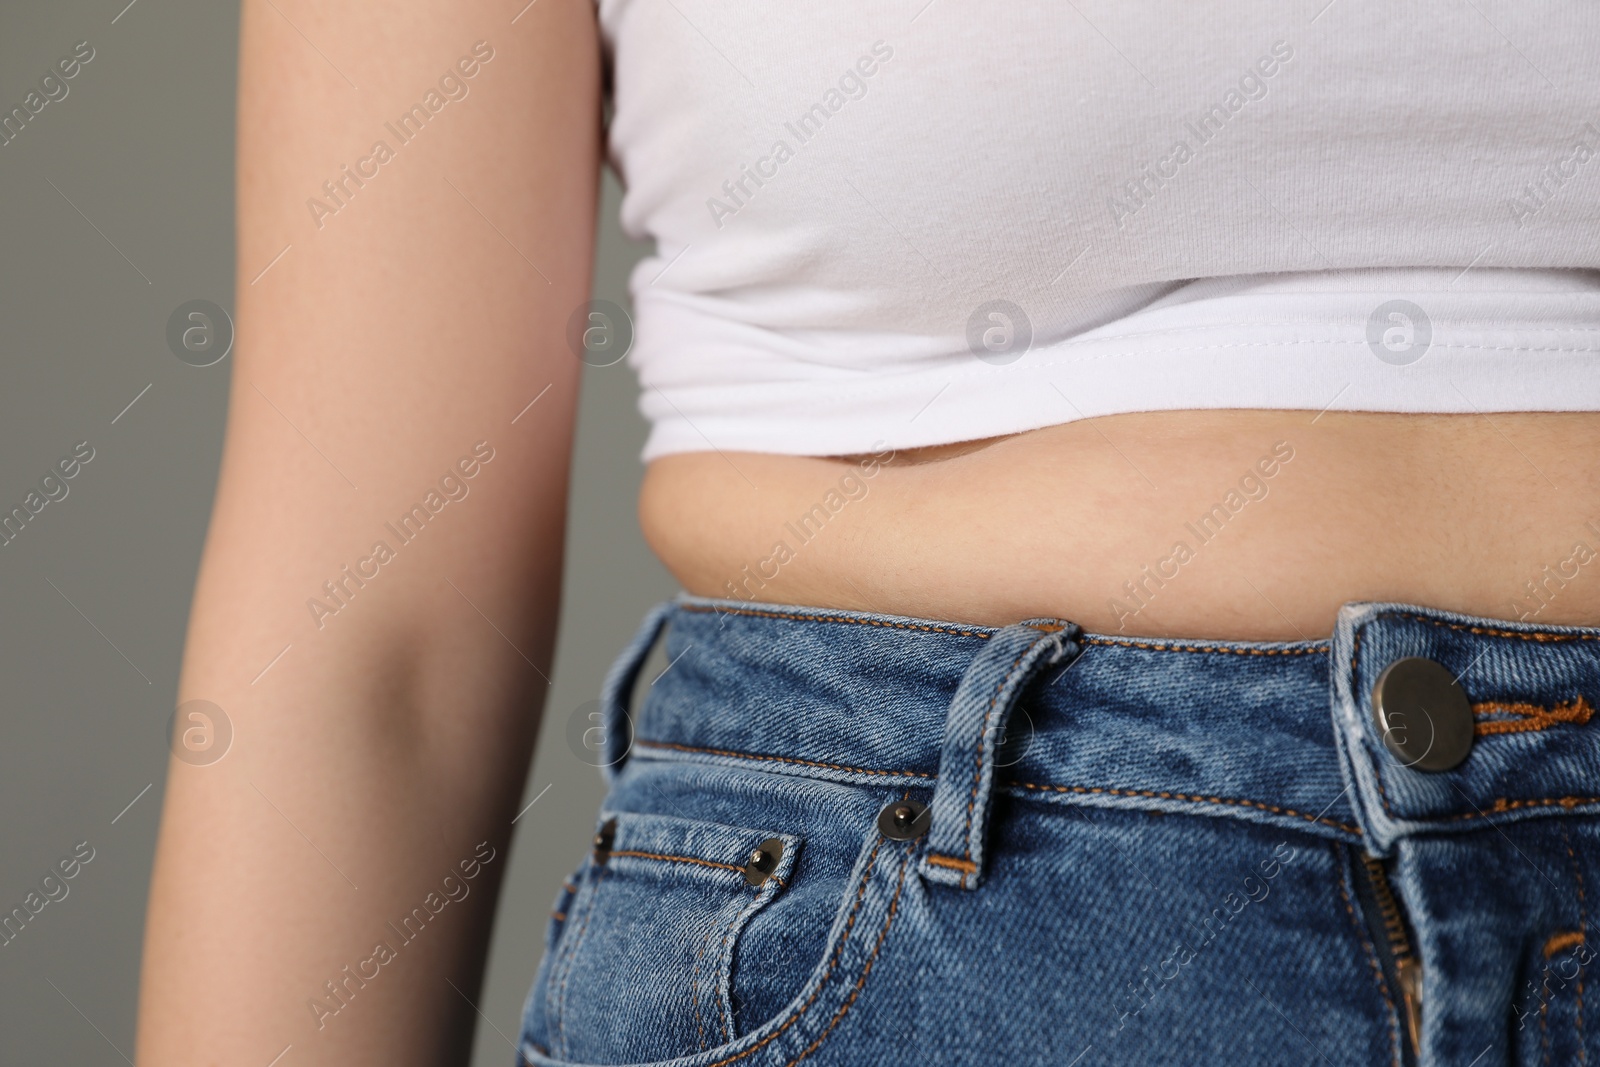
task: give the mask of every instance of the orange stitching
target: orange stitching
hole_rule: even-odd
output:
[[[1380,797],[1380,805],[1387,814],[1394,815],[1384,784],[1382,769],[1369,755],[1368,760],[1374,781]],[[1349,674],[1353,685],[1357,672],[1361,645],[1367,623],[1354,630],[1349,669]]]
[[[945,634],[987,640],[993,636],[992,632],[958,629],[951,627],[885,620],[749,609],[727,609],[682,603],[680,609],[689,612],[769,618],[808,622],[850,624]],[[1084,643],[1159,651],[1248,655],[1303,655],[1324,653],[1329,650],[1326,644],[1300,648],[1281,648],[1261,649],[1193,644],[1180,645],[1137,642],[1106,637],[1085,637],[1077,638]],[[1046,632],[1058,632],[1036,623],[1033,628]]]
[[[606,866],[600,866],[595,876],[588,907],[585,912],[584,918],[572,942],[571,949],[567,956],[557,999],[556,1023],[557,1037],[564,1046],[564,1009],[566,989],[572,972],[577,951],[595,908],[595,899],[600,884],[607,872]]]
[[[692,857],[655,853],[638,850],[616,850],[610,853],[610,857],[632,857],[672,862],[683,862],[733,871],[743,872],[743,868],[739,866]]]
[[[1477,723],[1476,732],[1479,736],[1544,730],[1558,723],[1588,724],[1594,713],[1594,707],[1580,694],[1574,699],[1548,708],[1528,703],[1484,702],[1472,706],[1475,715],[1482,717],[1495,714],[1520,716],[1515,719],[1484,720]]]
[[[1498,629],[1444,621],[1410,613],[1396,612],[1387,612],[1373,618],[1395,617],[1430,623],[1434,626],[1469,632],[1478,635],[1501,637],[1540,642],[1561,642],[1577,640],[1600,640],[1600,633],[1559,633],[1547,631],[1536,631],[1526,632]]]
[[[1292,648],[1259,648],[1222,646],[1199,644],[1176,645],[1108,638],[1087,635],[1077,639],[1080,643],[1109,646],[1135,648],[1152,651],[1192,653],[1209,653],[1260,656],[1294,656],[1326,653],[1330,646],[1326,644]]]
[[[925,857],[925,862],[937,866],[950,868],[970,873],[976,873],[977,865],[970,860],[962,859],[935,854],[930,854]]]
[[[1496,798],[1488,811],[1478,811],[1438,817],[1438,821],[1463,821],[1527,807],[1545,807],[1558,805],[1569,810],[1588,804],[1600,803],[1600,797],[1567,797],[1518,799]]]
[[[710,931],[707,931],[696,954],[695,961],[691,976],[691,1004],[694,1018],[697,1024],[699,1046],[701,1050],[705,1050],[705,1041],[703,1019],[700,1010],[698,984],[698,973],[703,957],[704,950],[709,941]]]
[[[1368,760],[1374,781],[1380,797],[1380,804],[1386,814],[1394,814],[1384,783],[1383,769],[1369,755]],[[1365,628],[1369,624],[1364,623],[1360,628],[1356,629],[1353,635],[1349,672],[1353,684],[1357,671],[1357,664]]]
[[[1357,918],[1346,883],[1347,858],[1344,854],[1344,847],[1336,844],[1334,848],[1336,860],[1335,869],[1336,879],[1345,908],[1358,934],[1358,939],[1366,955],[1380,992],[1388,1008],[1395,1067],[1400,1067],[1401,1060],[1398,1013],[1377,959],[1375,950],[1368,937],[1363,923]],[[1348,872],[1353,876],[1353,866]]]
[[[1000,695],[1015,677],[1023,660],[1039,643],[1035,643],[1022,649],[992,695],[981,723],[975,755],[975,769],[974,780],[969,798],[964,835],[964,855],[970,859],[972,848],[972,828],[975,806],[980,786],[984,760],[983,739],[987,732],[987,725],[991,718]]]
[[[869,858],[867,866],[858,888],[858,895],[833,956],[821,978],[816,989],[803,1005],[772,1033],[751,1047],[708,1065],[706,1067],[722,1067],[754,1053],[774,1040],[807,1013],[824,990],[834,968],[840,959],[864,900],[864,896],[879,851],[885,839],[879,837]],[[905,866],[903,861],[901,876],[903,885]],[[892,911],[887,918],[892,921],[893,915]]]
[[[1121,796],[1137,796],[1255,807],[1275,813],[1309,819],[1355,834],[1361,834],[1361,828],[1324,818],[1316,818],[1292,809],[1281,808],[1256,801],[1225,798],[1201,798],[1184,794],[1071,786],[1044,785],[1008,780],[1006,784],[1036,790],[1081,793],[1102,793]],[[702,748],[639,739],[635,744],[755,760],[773,760],[867,774],[924,778],[933,779],[935,775],[924,772],[897,770],[877,770],[776,756],[750,754],[729,750]]]
[[[895,893],[891,899],[884,924],[853,990],[823,1030],[811,1044],[785,1066],[792,1067],[811,1054],[832,1031],[853,1005],[864,987],[894,920],[909,864],[910,853],[903,861]]]
[[[635,741],[636,746],[653,747],[746,759],[773,761],[832,769],[861,774],[891,776],[906,776],[932,779],[935,775],[925,772],[869,769],[818,761],[772,755],[755,754],[735,751],[692,746],[658,741],[640,739]]]
[[[554,921],[563,922],[565,921],[566,915],[564,912],[552,912],[551,916]]]
[[[1143,790],[1126,790],[1098,787],[1039,785],[1022,782],[1012,782],[1017,786],[1033,790],[1170,799],[1200,803],[1249,806],[1279,814],[1294,816],[1327,825],[1359,835],[1363,831],[1358,827],[1253,800],[1218,797],[1201,797],[1178,793]],[[1468,820],[1526,807],[1542,807],[1558,805],[1569,810],[1581,806],[1600,802],[1600,797],[1567,797],[1554,798],[1516,799],[1497,798],[1488,812],[1478,811],[1435,817],[1437,821],[1453,821]]]
[[[737,912],[724,934],[719,946],[718,954],[720,958],[728,948],[728,942],[739,920]],[[724,1041],[732,1041],[732,1035],[721,1011],[722,1004],[718,1002],[717,1011],[718,1024],[722,1031]],[[731,1001],[728,1006],[728,1016],[731,1017],[732,1011]],[[719,983],[718,994],[719,1002],[722,996]],[[752,907],[757,903],[752,901]]]
[[[822,615],[810,615],[749,609],[725,609],[685,604],[679,606],[684,611],[781,619],[797,621],[864,625],[886,628],[931,632],[978,638],[987,640],[992,634],[936,626],[871,619]]]
[[[1446,621],[1406,612],[1385,612],[1374,616],[1357,629],[1353,636],[1350,672],[1353,678],[1356,672],[1362,638],[1366,626],[1385,618],[1401,618],[1482,636],[1510,638],[1541,643],[1600,640],[1600,633],[1556,633],[1545,631],[1522,632]],[[1507,801],[1503,799],[1495,800],[1495,810],[1500,811],[1515,807],[1559,803],[1568,808],[1580,803],[1591,803],[1600,798],[1569,798],[1534,801]],[[1379,791],[1381,804],[1386,813],[1394,814],[1384,787],[1382,769],[1374,765],[1373,777]],[[1471,813],[1452,817],[1456,819],[1468,819],[1476,816]],[[1516,732],[1504,729],[1492,732]]]
[[[874,846],[862,879],[858,886],[857,897],[832,959],[824,976],[824,981],[842,956],[843,950],[863,902],[866,889],[879,851],[885,839],[880,837]]]
[[[1562,834],[1577,886],[1579,909],[1580,942],[1582,930],[1587,929],[1586,899],[1581,869],[1577,862],[1576,856],[1567,826],[1562,823]],[[1583,1040],[1583,999],[1584,989],[1582,968],[1580,964],[1576,985],[1576,1005],[1575,1025],[1580,1055],[1580,1063],[1587,1063],[1587,1052]]]
[[[735,915],[724,934],[719,947],[719,957],[728,950],[728,943],[742,914],[753,914],[753,910],[760,906],[760,899],[765,890],[762,886],[757,891],[755,898],[745,911]],[[725,1041],[733,1041],[734,1034],[729,1028],[729,1021],[732,1017],[733,1006],[730,999],[726,1021],[719,1010],[718,1017]],[[786,888],[781,877],[774,874],[768,876],[768,880],[775,883],[781,889]],[[719,987],[719,997],[721,992]]]
[[[731,1022],[733,1007],[731,1001],[731,990],[727,1008],[726,1019],[722,1012],[722,992],[719,982],[717,993],[718,1000],[717,1009],[718,1024],[722,1032],[724,1041],[732,1041],[733,1034],[729,1027]],[[718,950],[719,959],[728,949],[728,944],[740,917],[737,913],[725,931]],[[759,907],[761,893],[758,889],[756,897],[749,906],[753,909]],[[773,876],[772,880],[781,884],[780,880]]]
[[[1178,793],[1096,787],[1044,785],[1010,780],[1009,785],[1035,790],[1068,793],[1087,793],[1180,800],[1189,802],[1252,807],[1271,812],[1306,819],[1359,835],[1363,832],[1359,827],[1252,800],[1220,797],[1201,797]],[[775,756],[758,755],[726,750],[707,749],[641,740],[635,744],[757,760],[773,760],[875,775],[932,778],[936,776],[924,772],[868,769]],[[1583,797],[1567,796],[1557,798],[1495,799],[1490,812],[1471,812],[1440,818],[1444,820],[1467,820],[1519,808],[1559,805],[1569,809],[1600,802],[1600,797]],[[1393,812],[1383,785],[1383,775],[1375,769],[1374,777],[1385,812]]]
[[[1548,1067],[1551,1058],[1548,1027],[1549,999],[1549,973],[1546,967],[1542,981],[1542,991],[1540,1013],[1540,1026],[1542,1057],[1542,1067]]]
[[[816,988],[805,1004],[772,1033],[751,1047],[711,1064],[706,1067],[722,1067],[754,1053],[773,1041],[807,1013],[825,989],[829,978],[840,959],[860,911],[877,857],[885,839],[879,837],[872,850],[858,888],[857,897],[833,955]],[[855,990],[846,1004],[846,1009],[853,1002],[871,968],[896,913],[898,900],[903,887],[910,854],[903,859],[898,885],[886,916],[886,921]],[[843,1013],[842,1008],[823,1032],[823,1037],[831,1030]],[[790,1067],[815,1048],[816,1042],[799,1057],[790,1063]],[[548,1055],[544,1050],[540,1049],[541,1054]]]
[[[1231,806],[1245,806],[1263,810],[1276,814],[1292,816],[1330,826],[1357,835],[1362,833],[1360,827],[1254,800],[1220,797],[1202,797],[1183,793],[1147,790],[1133,790],[1099,787],[1045,785],[1023,782],[1013,782],[1009,784],[1032,790],[1084,794],[1103,794],[1130,797],[1140,797]]]
[[[1543,950],[1543,955],[1547,959],[1567,949],[1584,943],[1585,937],[1584,932],[1580,930],[1552,936],[1545,944]]]
[[[817,988],[798,1012],[779,1029],[758,1045],[751,1049],[721,1062],[726,1063],[752,1053],[779,1035],[809,1010],[823,991],[834,968],[838,965],[864,901],[864,897],[878,853],[884,841],[880,836],[869,859],[867,869],[858,887],[857,897],[837,947]],[[721,1067],[717,1063],[709,1067]]]
[[[655,853],[637,850],[618,850],[610,853],[611,858],[622,856],[656,860],[668,862],[683,862],[744,873],[745,868],[741,866],[691,857]],[[786,888],[785,883],[778,875],[770,875],[769,880],[777,883],[780,888]]]
[[[1374,767],[1373,777],[1380,796],[1380,803],[1386,813],[1393,815],[1393,811],[1385,788],[1381,771],[1379,768]]]
[[[784,619],[796,621],[849,624],[947,634],[988,640],[992,633],[931,625],[873,619],[746,609],[728,609],[682,603],[680,609],[688,612]],[[1295,648],[1254,648],[1193,644],[1179,645],[1132,641],[1099,636],[1084,635],[1076,639],[1083,643],[1169,652],[1210,653],[1260,656],[1321,654],[1330,650],[1327,644]],[[1590,633],[1521,632],[1449,622],[1410,613],[1386,612],[1369,619],[1363,626],[1383,618],[1403,618],[1479,635],[1545,642],[1587,641],[1600,640],[1600,634]],[[1355,639],[1359,649],[1360,633],[1358,629]]]

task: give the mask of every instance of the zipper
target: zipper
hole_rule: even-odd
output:
[[[1420,1039],[1423,983],[1422,963],[1414,953],[1404,914],[1394,893],[1387,873],[1381,861],[1363,852],[1360,856],[1366,878],[1358,880],[1358,891],[1385,978],[1400,993],[1405,1023],[1407,1063],[1416,1063]]]

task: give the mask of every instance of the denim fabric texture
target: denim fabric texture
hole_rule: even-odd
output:
[[[1066,620],[1034,620],[999,629],[889,616],[681,598],[653,612],[604,685],[609,794],[596,820],[597,842],[561,892],[522,1024],[521,1060],[538,1067],[672,1063],[676,1067],[1005,1063],[1009,1065],[1572,1065],[1600,1059],[1600,1012],[1589,967],[1589,898],[1600,885],[1600,770],[1600,629],[1530,627],[1400,604],[1347,604],[1330,639],[1285,644],[1132,639],[1086,633]],[[1392,755],[1374,723],[1369,694],[1386,666],[1407,656],[1433,659],[1455,677],[1471,703],[1475,735],[1468,758],[1449,772],[1423,772]],[[627,703],[645,656],[663,629],[669,665],[636,709]],[[911,802],[930,809],[911,838],[880,830],[880,813]]]

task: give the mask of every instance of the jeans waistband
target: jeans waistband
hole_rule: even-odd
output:
[[[656,609],[610,673],[603,693],[611,774],[628,758],[708,760],[784,774],[934,791],[924,876],[971,889],[982,879],[982,840],[992,794],[1002,790],[1057,802],[1211,815],[1285,826],[1353,843],[1380,857],[1409,835],[1460,832],[1517,820],[1582,812],[1600,804],[1600,723],[1590,722],[1600,693],[1600,629],[1507,623],[1397,603],[1353,603],[1343,607],[1328,641],[1246,642],[1137,639],[1087,633],[1066,620],[1034,620],[1001,629],[885,615],[681,597]],[[1471,703],[1474,736],[1469,757],[1452,770],[1431,773],[1408,765],[1388,750],[1371,711],[1372,687],[1386,667],[1405,656],[1432,659],[1453,675]],[[664,625],[668,665],[636,712],[626,704],[642,662]]]

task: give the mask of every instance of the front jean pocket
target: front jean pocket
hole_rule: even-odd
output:
[[[609,846],[588,858],[571,881],[576,888],[557,922],[525,1009],[519,1051],[525,1064],[537,1067],[648,1065],[671,1061],[673,1067],[788,1067],[809,1060],[825,1045],[838,1056],[842,1035],[852,1030],[876,964],[917,929],[922,897],[913,870],[919,842],[886,839],[877,831],[877,815],[903,792],[805,783],[785,797],[789,781],[760,782],[706,768],[655,767],[640,761],[619,789],[621,804],[641,803],[703,818],[620,812],[608,806],[599,823],[615,822]],[[750,885],[743,871],[753,850],[773,837],[783,842],[783,855],[760,887]],[[751,785],[762,786],[760,803],[750,804]],[[739,825],[751,811],[762,829]]]
[[[562,1059],[591,1064],[618,1064],[669,1059],[725,1044],[735,1037],[734,1005],[730,992],[739,936],[752,917],[787,889],[802,842],[796,835],[654,814],[603,812],[596,847],[575,877],[561,922],[552,925],[551,942],[530,1014],[550,1053]]]

